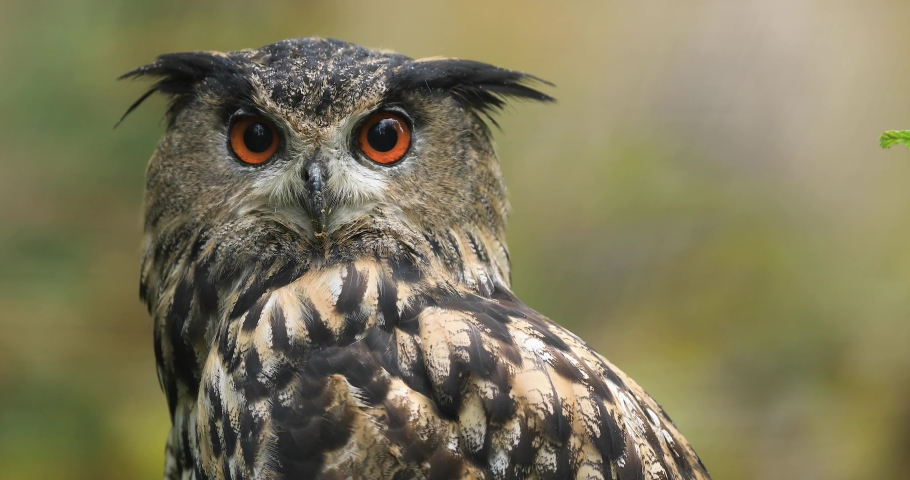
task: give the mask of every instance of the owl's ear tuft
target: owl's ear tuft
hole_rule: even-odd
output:
[[[505,106],[507,97],[545,102],[555,102],[554,98],[539,91],[528,85],[536,83],[550,86],[554,84],[525,73],[505,69],[476,61],[442,58],[430,58],[407,63],[398,68],[392,81],[392,89],[408,91],[421,90],[441,90],[449,92],[470,108],[484,115],[496,126],[495,120],[490,115]]]
[[[171,96],[171,100],[166,116],[170,126],[179,112],[190,100],[197,90],[197,85],[212,78],[220,85],[240,80],[240,70],[236,63],[226,55],[214,52],[188,52],[161,55],[155,62],[132,70],[122,75],[117,79],[128,79],[144,77],[159,78],[155,84],[129,107],[117,123],[118,125],[133,111],[155,92]]]

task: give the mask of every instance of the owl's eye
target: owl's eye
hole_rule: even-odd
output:
[[[378,112],[369,117],[360,128],[358,136],[359,147],[366,156],[373,161],[382,164],[391,164],[402,159],[409,149],[411,141],[411,128],[403,116],[390,112]]]
[[[233,152],[240,160],[248,164],[259,165],[269,160],[278,148],[278,135],[271,123],[266,119],[258,117],[242,117],[233,123],[230,134],[230,145]]]

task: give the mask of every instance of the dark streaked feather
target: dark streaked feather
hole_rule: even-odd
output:
[[[194,94],[199,83],[211,78],[219,84],[239,83],[249,91],[248,81],[237,75],[243,71],[233,60],[226,56],[205,52],[187,52],[161,55],[155,62],[134,69],[117,78],[121,80],[143,77],[161,78],[153,86],[131,105],[117,123],[117,125],[154,93],[161,93],[172,97],[166,116],[170,125],[177,114],[188,102]]]
[[[390,83],[392,91],[439,90],[448,92],[455,96],[468,107],[484,115],[496,126],[496,122],[491,117],[492,113],[503,108],[508,97],[546,102],[554,102],[554,98],[533,88],[527,84],[537,83],[552,86],[552,83],[526,73],[505,69],[480,62],[456,59],[428,59],[408,63],[399,67]]]

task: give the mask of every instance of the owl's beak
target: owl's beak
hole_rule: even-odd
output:
[[[326,231],[328,209],[326,204],[325,187],[324,168],[319,161],[314,161],[305,168],[303,175],[305,184],[306,195],[304,201],[304,206],[309,214],[316,237],[321,238],[325,237]]]

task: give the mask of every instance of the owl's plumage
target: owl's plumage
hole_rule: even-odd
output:
[[[508,97],[551,100],[530,86],[535,77],[475,62],[437,58],[419,60],[331,40],[312,38],[285,41],[254,50],[227,53],[201,52],[167,55],[126,75],[158,77],[150,93],[171,94],[167,131],[148,166],[145,208],[145,236],[140,293],[155,321],[155,348],[159,378],[169,404],[173,427],[167,445],[166,478],[366,478],[373,479],[523,478],[708,479],[701,461],[657,403],[635,383],[570,332],[526,306],[512,294],[504,225],[508,209],[502,177],[485,120]],[[404,157],[387,166],[370,161],[355,140],[364,120],[382,110],[406,118],[412,137]],[[264,119],[280,140],[273,155],[261,165],[239,161],[230,129],[238,115]]]

